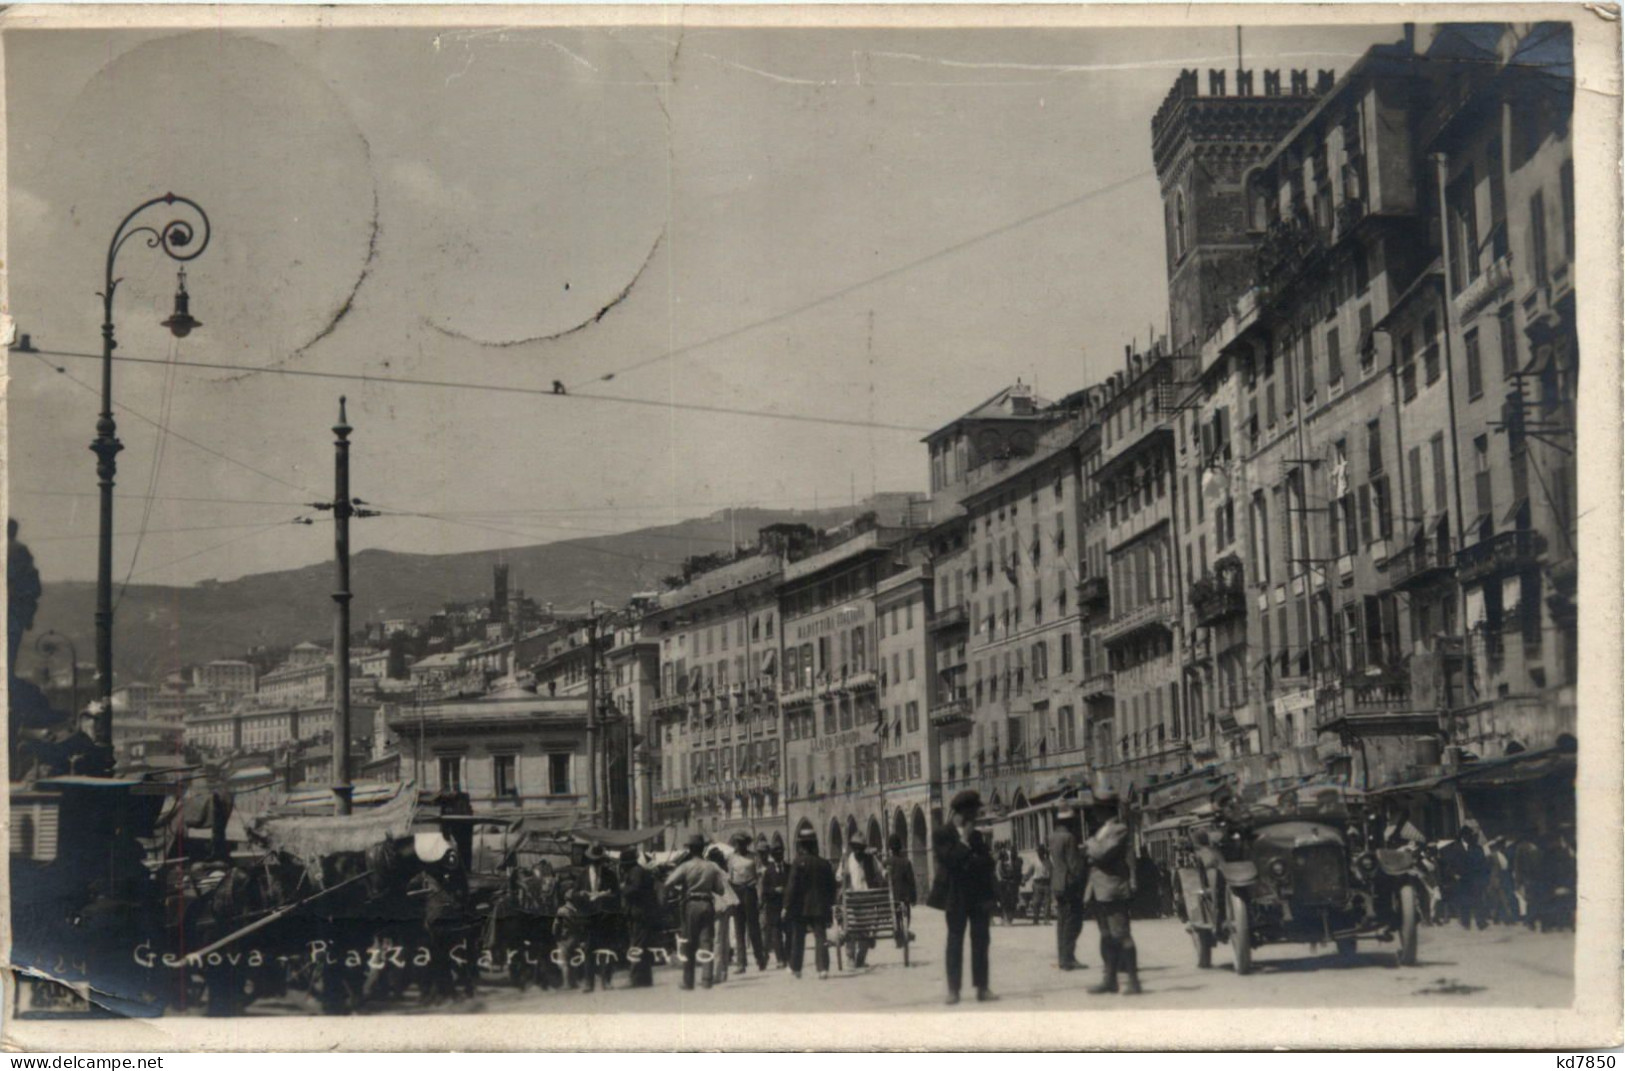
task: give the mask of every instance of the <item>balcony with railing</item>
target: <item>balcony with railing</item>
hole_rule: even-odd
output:
[[[1437,541],[1424,539],[1411,543],[1392,554],[1388,560],[1388,577],[1395,590],[1410,590],[1426,586],[1447,578],[1455,572],[1455,558],[1447,546],[1441,547]]]
[[[928,626],[931,632],[965,626],[968,620],[966,608],[962,603],[938,609],[933,615]]]
[[[1119,642],[1137,633],[1153,628],[1172,629],[1175,612],[1175,601],[1169,597],[1150,601],[1111,616],[1099,629],[1099,635],[1103,643],[1111,644]]]
[[[787,683],[779,693],[780,707],[788,707],[809,704],[815,699],[818,689],[812,682],[797,682]]]
[[[1508,573],[1536,567],[1546,548],[1545,538],[1539,533],[1529,528],[1502,532],[1456,553],[1456,564],[1459,580],[1463,585]]]
[[[1080,684],[1080,692],[1084,701],[1095,701],[1113,698],[1114,692],[1114,676],[1112,672],[1103,670],[1084,677]]]
[[[1237,571],[1234,583],[1222,577],[1217,573],[1199,578],[1191,587],[1191,601],[1194,623],[1200,627],[1210,627],[1222,621],[1245,615],[1245,594],[1240,584],[1240,575]]]
[[[967,695],[960,694],[940,701],[929,709],[929,719],[932,727],[949,736],[962,735],[969,732],[972,722],[972,711]]]
[[[1105,577],[1097,576],[1089,576],[1079,581],[1077,587],[1077,594],[1079,607],[1093,609],[1105,606],[1109,601],[1109,587]]]

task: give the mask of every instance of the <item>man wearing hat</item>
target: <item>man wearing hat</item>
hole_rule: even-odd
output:
[[[948,988],[947,1004],[958,1004],[962,978],[964,938],[968,929],[970,935],[972,978],[979,1002],[997,1000],[989,987],[990,918],[997,901],[994,860],[984,835],[973,827],[983,804],[979,793],[972,788],[959,792],[950,803],[951,820],[934,834],[933,847],[938,873],[927,905],[945,911],[948,932],[945,958]]]
[[[1119,814],[1119,803],[1115,794],[1096,794],[1094,809],[1099,815],[1099,825],[1084,847],[1090,870],[1084,892],[1084,905],[1094,904],[1100,935],[1100,949],[1103,962],[1103,979],[1087,992],[1098,994],[1119,992],[1119,972],[1127,975],[1123,992],[1129,995],[1141,993],[1137,972],[1137,951],[1132,935],[1129,911],[1133,895],[1133,862],[1129,849],[1129,831]]]
[[[1075,797],[1062,797],[1047,845],[1052,872],[1051,883],[1056,912],[1057,966],[1064,971],[1074,970],[1081,966],[1076,957],[1076,947],[1083,923],[1084,904],[1083,897],[1088,871],[1080,847],[1078,814]]]
[[[619,882],[602,844],[594,843],[586,848],[582,863],[576,870],[566,899],[574,910],[575,923],[570,927],[573,948],[580,948],[586,957],[581,967],[585,992],[593,992],[600,976],[606,989],[610,988],[619,945]]]
[[[735,852],[728,861],[728,879],[740,903],[734,915],[734,942],[738,950],[738,971],[745,973],[749,953],[753,953],[760,972],[766,969],[766,950],[763,943],[759,895],[760,873],[760,861],[751,851],[751,837],[742,831],[734,834],[730,840]]]
[[[785,909],[791,920],[790,965],[794,977],[801,978],[806,936],[809,930],[816,934],[815,963],[820,979],[828,978],[829,958],[827,931],[832,921],[837,889],[835,872],[830,863],[819,854],[816,836],[809,828],[797,837],[797,857],[790,869],[785,895]]]
[[[866,839],[862,833],[854,833],[848,840],[848,855],[843,859],[839,872],[839,890],[864,891],[881,888],[884,877],[878,862],[869,849]],[[848,954],[854,967],[864,967],[868,950],[874,946],[873,938],[849,937],[846,943]]]
[[[626,943],[628,951],[630,987],[637,988],[652,986],[652,950],[655,925],[660,906],[654,875],[640,864],[638,851],[634,846],[621,850],[619,879],[622,907],[626,923]]]
[[[714,966],[710,959],[716,918],[715,898],[727,892],[726,873],[705,857],[706,841],[702,834],[690,835],[685,845],[687,856],[668,876],[664,885],[665,890],[680,889],[682,896],[680,945],[678,950],[683,964],[682,989],[694,989],[696,969],[703,953],[706,960],[702,974],[702,986],[708,990],[713,986]]]
[[[783,969],[788,965],[788,951],[787,916],[785,912],[785,891],[789,874],[782,844],[770,846],[765,838],[757,840],[756,851],[760,864],[760,897],[763,907],[766,944],[778,968]]]

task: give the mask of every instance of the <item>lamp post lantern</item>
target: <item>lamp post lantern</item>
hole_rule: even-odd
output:
[[[112,411],[112,355],[116,346],[113,307],[119,279],[113,275],[117,257],[127,240],[143,234],[148,248],[155,248],[181,264],[202,255],[210,240],[210,224],[204,209],[191,199],[168,193],[140,204],[123,219],[110,241],[106,261],[104,289],[100,295],[104,302],[101,404],[96,437],[90,448],[96,455],[100,496],[97,603],[95,615],[97,691],[99,702],[94,721],[94,741],[110,747],[112,738],[113,653],[112,560],[113,502],[117,455],[122,449]],[[200,323],[191,316],[183,266],[179,271],[173,315],[162,323],[178,338],[185,338]],[[196,214],[197,222],[174,218],[160,226],[131,224],[136,218],[155,206],[180,204]]]

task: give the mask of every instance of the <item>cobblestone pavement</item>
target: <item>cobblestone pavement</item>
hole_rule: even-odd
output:
[[[1235,977],[1225,948],[1215,949],[1213,969],[1198,970],[1191,941],[1176,919],[1135,922],[1144,993],[1141,997],[1091,996],[1084,991],[1099,978],[1094,924],[1087,926],[1078,948],[1086,969],[1068,973],[1055,969],[1053,927],[994,925],[992,936],[992,987],[1002,1000],[987,1007],[1007,1011],[1105,1010],[1117,1008],[1329,1007],[1436,1006],[1443,1008],[1484,1006],[1565,1007],[1573,1000],[1573,933],[1540,934],[1509,926],[1469,932],[1453,924],[1423,928],[1417,967],[1394,968],[1393,945],[1367,941],[1349,963],[1339,961],[1329,946],[1271,945],[1255,951],[1254,974]],[[775,969],[737,974],[710,990],[681,991],[675,968],[657,969],[654,989],[626,990],[623,975],[609,992],[519,991],[501,980],[482,985],[474,998],[429,1009],[411,1000],[367,1010],[383,1014],[448,1013],[611,1014],[622,1012],[703,1014],[919,1010],[940,1006],[946,991],[942,966],[944,927],[941,913],[922,909],[915,917],[911,967],[903,966],[901,950],[884,943],[869,954],[870,966],[817,979],[809,946],[803,979]],[[255,1003],[250,1015],[313,1014],[316,1008],[300,993],[292,999]],[[969,999],[955,1014],[981,1010]]]

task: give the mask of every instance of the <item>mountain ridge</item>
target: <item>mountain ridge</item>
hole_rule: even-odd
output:
[[[655,527],[501,549],[428,554],[369,548],[351,556],[354,628],[382,618],[424,619],[447,604],[491,598],[493,565],[506,562],[510,569],[510,589],[561,610],[583,609],[593,600],[618,606],[635,592],[660,589],[665,577],[680,572],[683,558],[728,549],[736,537],[741,545],[754,544],[757,529],[782,522],[828,527],[848,520],[866,508],[861,505],[818,510],[733,509]],[[331,633],[332,562],[183,586],[132,585],[124,591],[115,616],[115,680],[121,684],[156,678],[183,665],[242,655],[253,648],[287,646],[306,640],[327,641]],[[46,584],[33,634],[54,630],[70,638],[84,662],[93,651],[94,582],[63,581]]]

